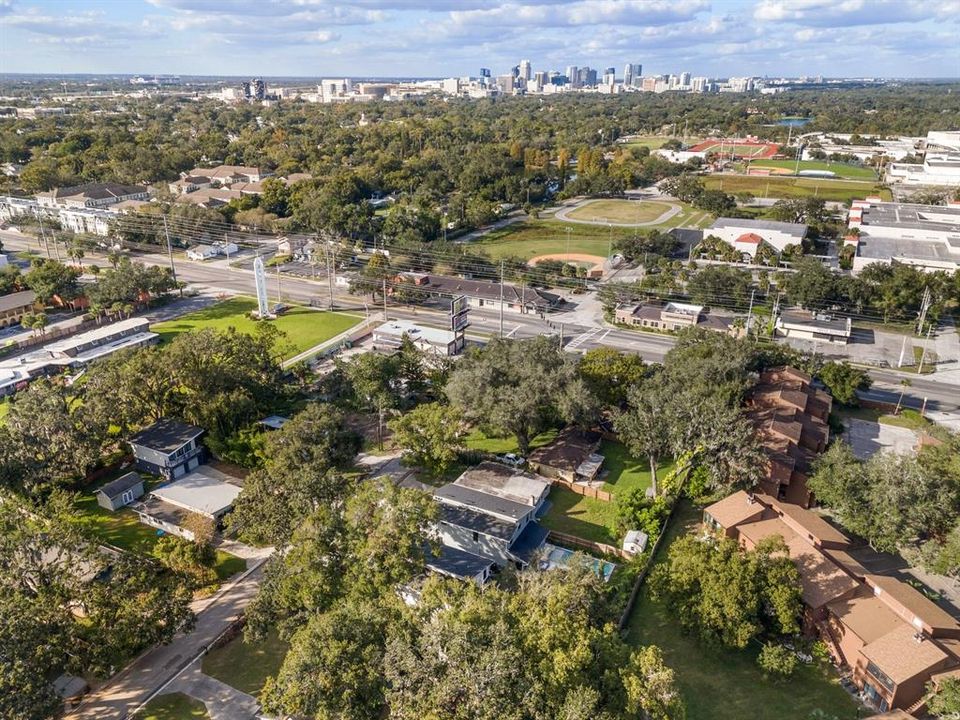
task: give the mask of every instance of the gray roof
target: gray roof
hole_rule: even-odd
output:
[[[529,564],[544,545],[549,534],[549,530],[536,522],[531,522],[525,528],[509,548],[510,553],[525,562]]]
[[[494,517],[467,508],[444,504],[440,504],[440,520],[445,523],[487,535],[508,542],[513,536],[516,524],[504,521]]]
[[[116,183],[89,183],[65,188],[59,188],[54,191],[54,198],[64,198],[81,196],[91,199],[102,199],[113,198],[131,195],[143,194],[147,192],[147,188],[142,186],[124,185]]]
[[[463,579],[471,579],[490,567],[494,564],[491,560],[450,546],[442,545],[437,555],[428,556],[426,564],[430,570]]]
[[[906,229],[925,230],[960,234],[960,207],[926,205],[903,203],[884,203],[863,208],[861,224],[865,232],[870,233],[870,225],[875,228],[885,226]],[[950,218],[946,222],[935,218]]]
[[[817,314],[811,311],[800,309],[788,309],[781,312],[781,322],[793,325],[805,326],[816,329],[831,330],[845,333],[850,331],[851,319]]]
[[[103,494],[112,499],[119,496],[124,492],[142,483],[144,479],[136,472],[129,472],[103,486],[96,492]]]
[[[765,230],[781,232],[802,239],[808,233],[808,226],[803,224],[757,219],[720,217],[711,225],[711,229],[734,228],[741,228],[751,230]]]
[[[516,521],[527,515],[531,510],[531,506],[503,498],[474,489],[451,483],[436,490],[433,497],[442,502],[465,506],[481,512],[509,517]]]
[[[36,293],[30,289],[1,296],[0,297],[0,312],[5,312],[9,310],[20,308],[34,304],[36,301]]]
[[[169,454],[183,446],[203,433],[203,429],[172,418],[163,418],[152,425],[140,431],[130,438],[130,443],[148,448],[163,453]]]
[[[421,284],[417,287],[427,292],[456,296],[461,295],[499,301],[501,296],[500,283],[439,275],[428,275],[413,273],[402,273],[420,278]],[[559,302],[559,296],[541,291],[529,286],[521,287],[504,282],[503,289],[503,300],[508,303],[519,303],[540,308],[547,308]]]

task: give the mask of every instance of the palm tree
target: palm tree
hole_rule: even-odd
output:
[[[905,390],[912,385],[911,381],[907,378],[904,378],[900,381],[901,391],[895,411],[894,415],[899,415],[901,408],[902,401],[905,393]]]
[[[82,260],[85,255],[84,247],[79,243],[74,243],[67,249],[67,253],[82,270]]]

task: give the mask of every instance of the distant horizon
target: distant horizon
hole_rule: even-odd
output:
[[[264,77],[263,68],[271,69],[270,77],[384,77],[383,68],[390,68],[390,77],[421,78],[476,76],[482,66],[499,76],[527,57],[534,70],[564,70],[568,65],[616,68],[619,76],[627,62],[643,65],[643,75],[689,73],[714,78],[743,76],[914,79],[948,79],[960,76],[960,4],[945,0],[538,0],[123,0],[0,0],[0,71],[6,74],[99,75],[157,74],[210,77]]]

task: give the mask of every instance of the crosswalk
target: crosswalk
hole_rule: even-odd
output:
[[[575,337],[563,348],[568,351],[576,351],[581,349],[587,343],[591,342],[602,343],[606,336],[610,333],[610,329],[602,327],[596,327],[580,334]]]

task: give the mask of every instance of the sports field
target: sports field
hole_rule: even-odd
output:
[[[732,156],[748,158],[769,158],[777,154],[778,146],[772,143],[733,141],[714,139],[708,139],[690,148],[690,151],[722,154],[728,158]]]
[[[281,341],[291,357],[336,336],[357,324],[363,319],[359,316],[345,313],[317,311],[302,307],[292,307],[287,312],[271,322],[286,335]],[[210,327],[222,330],[232,327],[241,332],[253,333],[258,321],[250,318],[250,312],[257,308],[257,300],[249,297],[236,297],[173,320],[153,324],[150,329],[160,335],[162,342],[167,342],[181,333]]]
[[[591,225],[578,223],[569,223],[553,220],[529,220],[513,224],[484,236],[472,244],[485,252],[494,260],[504,257],[517,257],[527,260],[538,256],[565,253],[574,253],[609,257],[610,238],[633,235],[637,230],[628,226]],[[672,203],[681,207],[681,212],[659,225],[642,227],[641,231],[646,232],[653,229],[665,230],[677,227],[707,227],[715,220],[712,215],[678,201]]]
[[[702,178],[706,189],[719,189],[729,194],[748,192],[757,197],[789,198],[814,196],[829,201],[841,202],[877,195],[888,201],[892,197],[889,189],[871,182],[860,181],[768,176],[713,175]]]
[[[667,142],[672,139],[671,136],[655,135],[637,135],[624,140],[621,142],[629,148],[647,147],[651,150],[655,150],[660,149]]]
[[[567,213],[568,218],[576,220],[607,222],[626,225],[633,224],[642,224],[654,221],[670,210],[673,206],[669,203],[654,201],[636,201],[615,199],[592,200]]]
[[[820,161],[800,161],[799,170],[832,172],[839,178],[872,181],[876,179],[876,174],[873,168],[843,163]],[[789,160],[777,160],[761,159],[752,161],[748,164],[752,168],[769,168],[786,171],[792,176],[797,168],[797,162]]]

